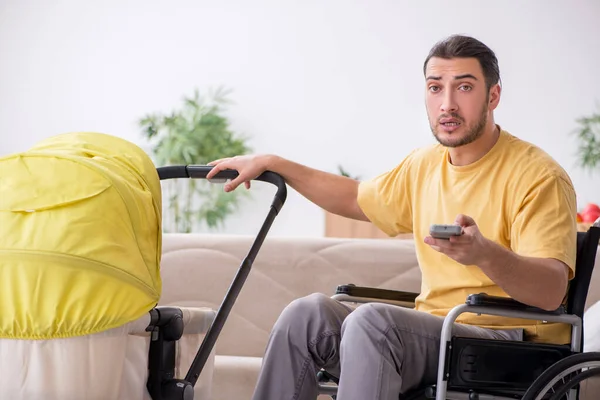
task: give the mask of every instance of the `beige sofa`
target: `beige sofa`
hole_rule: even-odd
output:
[[[418,292],[420,288],[420,275],[412,239],[357,239],[268,237],[263,245],[250,274],[217,342],[212,392],[212,400],[250,400],[270,329],[285,306],[296,298],[316,292],[332,295],[338,284],[353,283],[360,285]],[[164,285],[161,304],[218,308],[240,264],[255,238],[244,236],[188,234],[168,234],[164,237],[162,269]],[[595,308],[596,316],[586,317],[586,322],[592,329],[586,329],[586,340],[598,346],[600,331],[600,305]],[[588,300],[588,307],[600,301],[600,271],[594,277]]]

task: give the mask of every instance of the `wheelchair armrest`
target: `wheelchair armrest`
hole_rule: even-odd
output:
[[[511,298],[499,296],[494,296],[483,293],[472,294],[467,297],[466,304],[471,306],[494,307],[500,307],[508,309],[526,312],[532,312],[551,315],[559,315],[567,313],[563,305],[555,310],[549,311],[522,303]]]
[[[418,295],[417,293],[392,290],[368,287],[362,287],[351,284],[337,286],[335,296],[342,296],[349,301],[353,301],[348,298],[358,298],[360,302],[375,301],[382,300],[380,301],[406,306],[414,306],[414,302]]]

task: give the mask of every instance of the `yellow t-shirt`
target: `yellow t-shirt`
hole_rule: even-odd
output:
[[[428,235],[430,224],[452,224],[459,213],[473,218],[484,236],[523,256],[553,258],[563,261],[570,269],[570,279],[574,276],[576,251],[576,198],[573,186],[567,173],[544,151],[502,130],[498,141],[486,155],[476,162],[466,166],[455,166],[449,163],[448,149],[438,144],[413,151],[395,168],[359,186],[358,201],[362,210],[371,221],[390,236],[413,232],[415,239],[417,256],[422,273],[421,293],[416,301],[416,309],[444,317],[455,305],[463,304],[469,294],[480,293],[509,297],[506,293],[476,266],[465,266],[430,248],[422,239]],[[570,343],[570,325],[466,313],[458,317],[457,322],[495,328],[524,328],[527,339],[539,342]]]

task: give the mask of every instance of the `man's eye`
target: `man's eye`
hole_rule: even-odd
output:
[[[469,91],[473,88],[469,85],[461,85],[459,88],[460,90],[465,91]]]
[[[429,89],[431,92],[435,92],[439,91],[439,87],[437,86],[430,86]]]

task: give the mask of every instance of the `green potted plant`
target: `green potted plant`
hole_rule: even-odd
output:
[[[578,143],[577,152],[579,166],[592,172],[598,170],[596,169],[600,164],[600,111],[587,116],[576,119],[578,125],[574,132],[577,138]],[[577,213],[577,220],[580,230],[587,230],[592,223],[600,217],[600,206],[594,203],[590,203]]]
[[[342,165],[338,165],[338,173],[342,176],[348,177],[352,178],[356,180],[360,180],[360,177],[358,176],[352,176]]]
[[[578,140],[578,147],[577,152],[580,166],[587,169],[594,170],[600,163],[600,111],[587,116],[576,119],[578,126],[574,132]]]
[[[233,132],[228,119],[224,114],[225,106],[230,103],[228,99],[230,91],[220,88],[215,91],[209,91],[208,96],[201,96],[197,88],[192,97],[184,96],[182,106],[166,114],[157,112],[148,114],[139,120],[139,126],[152,148],[152,156],[157,166],[189,164],[203,165],[220,158],[249,153],[251,150],[247,144],[247,139]],[[222,185],[212,184],[205,180],[179,179],[162,181],[164,211],[163,224],[165,232],[180,232],[187,233],[207,228],[210,230],[222,227],[227,217],[235,211],[239,205],[241,196],[248,196],[246,191],[223,192]]]

